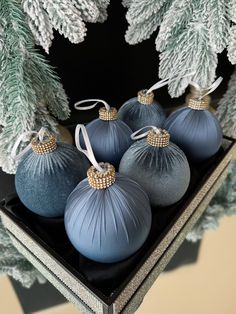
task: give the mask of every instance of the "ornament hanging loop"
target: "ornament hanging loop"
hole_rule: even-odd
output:
[[[42,127],[38,132],[36,131],[27,131],[22,133],[17,140],[14,145],[12,149],[11,156],[14,160],[18,160],[28,151],[32,148],[32,143],[33,141],[37,141],[38,143],[43,145],[43,144],[45,137],[46,136],[55,139],[55,143],[54,148],[56,144],[56,140],[54,136],[50,135],[50,134],[46,128]],[[18,148],[21,142],[30,141],[29,138],[33,136],[34,135],[35,135],[34,139],[18,154],[17,153]]]
[[[180,71],[179,73],[175,75],[165,79],[159,81],[152,86],[146,91],[146,96],[155,90],[156,90],[164,86],[169,84],[171,82],[178,80],[179,78],[183,78],[191,76],[195,74],[197,72],[193,71],[182,76],[181,75],[182,72]],[[191,70],[190,68],[189,70]]]
[[[156,147],[165,147],[169,145],[170,137],[170,135],[166,130],[158,128],[154,126],[147,126],[138,130],[131,135],[131,139],[136,140],[141,139],[145,137],[147,137],[147,141],[149,145]],[[146,131],[143,133],[139,134],[139,133],[148,128],[148,131]]]
[[[216,90],[223,80],[223,77],[220,77],[208,87],[203,89],[200,86],[200,85],[194,82],[190,82],[190,86],[191,85],[197,90],[198,90],[200,95],[199,95],[198,99],[201,100],[205,97],[210,94],[215,90]],[[201,91],[203,90],[207,92],[201,95]]]
[[[161,129],[160,129],[155,126],[150,126],[152,125],[143,127],[131,134],[131,139],[134,140],[143,139],[141,138],[147,137],[148,133],[149,133],[150,129],[154,131],[155,133],[159,134],[161,133]],[[143,130],[145,130],[147,129],[149,130],[142,133]]]
[[[97,104],[102,103],[108,112],[109,110],[110,112],[111,107],[110,106],[106,101],[99,99],[87,99],[79,101],[74,104],[74,108],[77,110],[87,110],[95,108]],[[90,102],[95,102],[95,103],[89,106],[80,106],[85,103],[89,103]]]
[[[98,162],[97,162],[93,152],[92,148],[87,131],[84,125],[83,124],[79,124],[76,126],[75,135],[75,141],[77,149],[85,155],[90,161],[97,171],[102,172],[106,171],[105,170],[105,169],[100,166]],[[81,147],[80,140],[80,134],[81,132],[85,145],[86,149],[84,149]]]

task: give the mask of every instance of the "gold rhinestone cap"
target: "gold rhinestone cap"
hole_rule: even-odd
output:
[[[111,186],[115,181],[115,170],[114,166],[108,163],[99,163],[99,165],[106,171],[102,172],[98,171],[94,166],[92,166],[88,169],[87,173],[89,185],[94,188],[97,189],[105,189]]]
[[[188,107],[192,108],[190,109],[199,110],[205,110],[209,108],[210,98],[211,97],[205,97],[202,99],[201,99],[190,97],[188,100]]]
[[[147,137],[147,141],[149,145],[157,147],[165,147],[169,145],[170,139],[170,135],[167,131],[163,129],[159,129],[160,131],[160,133],[158,133],[154,130],[153,129],[149,131]]]
[[[108,110],[104,107],[103,107],[99,109],[99,118],[102,120],[108,121],[115,120],[118,118],[118,113],[116,108],[112,107]]]
[[[154,94],[155,93],[151,92],[147,94],[146,91],[147,90],[143,90],[139,91],[137,96],[138,102],[145,105],[149,105],[153,103],[154,99]]]
[[[47,135],[43,141],[41,143],[37,137],[33,138],[31,142],[32,150],[36,153],[41,155],[53,152],[57,148],[56,137],[52,135]]]

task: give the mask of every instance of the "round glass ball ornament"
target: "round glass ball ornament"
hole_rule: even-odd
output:
[[[17,193],[22,203],[33,212],[41,216],[53,218],[63,216],[68,196],[79,182],[86,177],[86,172],[90,164],[86,157],[73,146],[69,144],[58,142],[56,142],[56,138],[52,135],[46,135],[42,141],[35,137],[31,142],[31,149],[23,155],[18,165],[15,177],[15,184]]]
[[[154,93],[152,92],[147,93],[146,89],[138,92],[137,97],[132,98],[124,103],[120,109],[119,108],[118,114],[119,118],[125,122],[133,131],[137,130],[148,125],[153,125],[157,127],[162,127],[166,117],[164,112],[161,106],[154,98]]]
[[[154,128],[143,134],[146,138],[136,141],[125,153],[120,163],[119,172],[129,177],[137,182],[141,185],[148,195],[152,206],[160,206],[162,207],[172,205],[181,199],[187,190],[190,180],[190,168],[186,156],[180,148],[171,142],[169,133],[165,130]]]
[[[98,171],[93,165],[87,172],[88,178],[81,181],[68,198],[64,219],[66,232],[73,246],[82,254],[88,258],[97,262],[108,263],[118,262],[127,258],[136,252],[144,243],[147,238],[150,231],[152,218],[149,200],[147,195],[142,189],[138,183],[118,173],[115,173],[115,169],[110,163],[99,163],[104,170],[103,172]]]
[[[187,107],[179,109],[171,114],[166,121],[164,127],[167,129],[171,136],[172,141],[180,147],[184,151],[188,158],[194,162],[201,162],[215,155],[219,149],[222,143],[222,136],[223,138],[221,127],[217,119],[212,112],[209,111],[209,105],[210,97],[206,96],[201,99],[189,97]]]
[[[118,114],[116,108],[109,106],[106,102],[102,101],[106,106],[99,109],[99,118],[94,120],[86,125],[86,129],[97,161],[101,162],[105,160],[117,166],[119,165],[120,160],[125,152],[129,147],[133,143],[130,137],[133,131],[123,121],[118,118]],[[81,139],[82,147],[85,147],[83,139]],[[86,101],[82,101],[77,103],[78,105]],[[83,110],[77,106],[76,109]],[[75,139],[78,141],[77,134]]]

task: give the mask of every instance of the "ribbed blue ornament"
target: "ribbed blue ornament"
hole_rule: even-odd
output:
[[[138,183],[120,174],[114,172],[115,176],[115,182],[108,187],[102,188],[92,186],[94,183],[93,179],[85,179],[81,182],[78,185],[68,198],[65,214],[65,226],[68,237],[75,248],[82,254],[88,258],[97,262],[108,263],[118,262],[127,258],[136,252],[144,243],[150,231],[152,216],[148,196],[142,189]]]
[[[44,217],[55,217],[62,216],[64,213],[67,198],[72,191],[79,182],[86,177],[86,172],[89,166],[89,163],[85,156],[73,146],[68,144],[58,142],[56,149],[48,153],[37,153],[31,149],[23,155],[17,169],[15,177],[15,182],[17,194],[24,205],[33,212]]]
[[[195,106],[190,107],[186,107],[179,109],[170,115],[166,121],[164,126],[169,132],[171,136],[172,141],[180,147],[184,151],[188,158],[195,162],[200,162],[209,158],[216,154],[220,147],[222,143],[222,131],[219,123],[214,114],[207,110],[207,104],[205,104],[206,108],[201,110],[197,109],[193,109]],[[201,103],[201,101],[194,101],[194,104]]]
[[[100,117],[87,124],[86,128],[91,144],[93,148],[94,154],[98,162],[102,161],[106,161],[118,166],[121,158],[125,152],[130,146],[132,142],[130,138],[132,131],[124,122],[117,118],[117,112],[115,108],[110,108],[111,114],[106,116],[107,112],[106,108],[100,108],[99,113]],[[82,147],[84,147],[83,139],[81,139]]]
[[[171,142],[169,142],[169,134],[164,130],[159,130],[160,133],[154,130],[150,130],[147,134],[146,132],[147,138],[137,141],[128,149],[121,160],[119,168],[119,172],[129,177],[139,183],[148,194],[150,201],[153,206],[166,206],[174,204],[181,199],[187,190],[190,180],[190,168],[186,157],[181,149]]]
[[[119,118],[125,122],[133,131],[137,130],[148,125],[152,125],[158,127],[162,127],[165,120],[165,114],[161,106],[158,102],[154,100],[154,96],[153,92],[146,95],[144,91],[140,91],[137,97],[132,98],[124,103],[120,109],[119,108],[118,114]]]

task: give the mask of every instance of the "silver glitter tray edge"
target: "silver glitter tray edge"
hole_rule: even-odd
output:
[[[95,294],[90,290],[71,273],[57,260],[28,234],[24,231],[1,210],[0,213],[3,223],[12,239],[14,244],[19,250],[61,293],[83,313],[113,314],[124,313],[130,314],[135,312],[144,297],[152,285],[171,259],[185,238],[188,233],[200,217],[214,195],[225,179],[228,171],[230,162],[233,158],[236,150],[236,144],[234,144],[223,159],[216,168],[173,226],[135,275],[129,282],[121,293],[110,307],[106,304]]]

